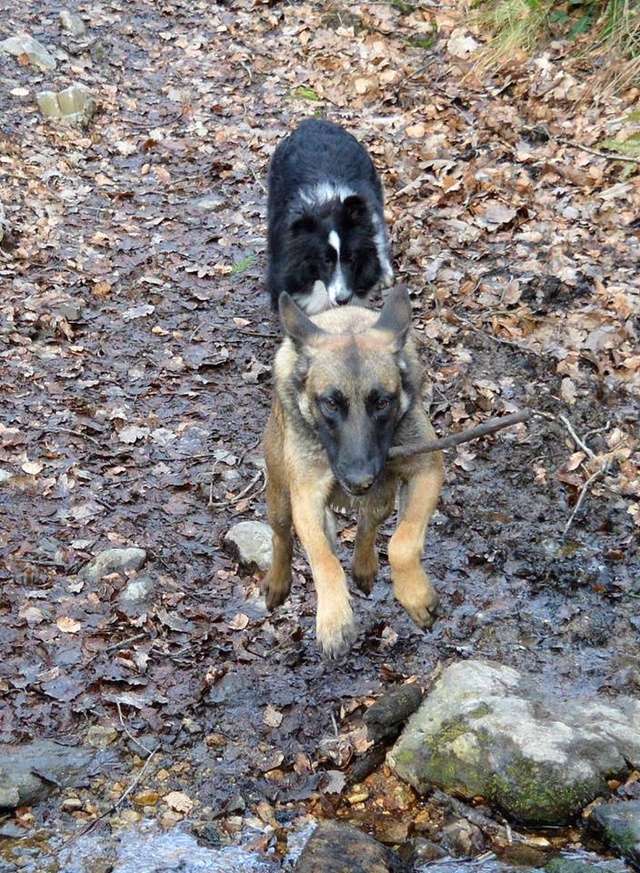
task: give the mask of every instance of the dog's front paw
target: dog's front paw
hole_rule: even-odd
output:
[[[344,603],[337,605],[335,604],[318,609],[316,624],[316,634],[318,645],[324,658],[335,659],[342,657],[349,649],[357,636],[357,630],[353,613],[350,603],[347,599]]]
[[[416,625],[424,629],[429,629],[436,620],[440,598],[430,583],[420,580],[420,582],[399,592],[397,586],[394,594]]]
[[[358,589],[367,595],[371,594],[378,571],[379,567],[377,555],[373,551],[371,555],[364,559],[357,556],[354,560],[352,568],[352,576],[354,583]]]
[[[284,603],[288,596],[291,585],[291,575],[278,577],[271,569],[264,578],[262,582],[262,587],[265,597],[266,606],[269,611],[273,610]]]

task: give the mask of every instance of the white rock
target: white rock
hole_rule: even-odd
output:
[[[103,551],[80,571],[79,576],[89,581],[96,582],[109,573],[130,570],[139,570],[146,560],[146,550],[133,546],[132,548],[114,548]]]
[[[254,566],[263,571],[267,571],[271,565],[272,559],[272,534],[270,526],[262,522],[252,521],[244,521],[233,526],[226,534],[225,541],[230,546],[242,564],[248,567]]]
[[[0,51],[18,57],[22,55],[26,55],[31,63],[42,71],[50,71],[56,68],[56,60],[42,44],[28,35],[24,35],[9,38],[0,43]]]
[[[81,18],[76,14],[66,9],[60,12],[60,22],[62,29],[69,32],[75,37],[80,37],[85,33],[86,29],[85,25]]]

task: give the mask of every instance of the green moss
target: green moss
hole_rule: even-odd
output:
[[[233,266],[231,271],[231,275],[238,275],[244,272],[251,266],[255,263],[256,258],[254,254],[250,253],[239,261],[235,262]]]
[[[292,90],[291,96],[295,99],[301,99],[313,102],[317,102],[321,100],[321,98],[313,88],[301,85]]]

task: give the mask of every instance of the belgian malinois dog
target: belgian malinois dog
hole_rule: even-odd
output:
[[[389,542],[388,553],[395,596],[418,626],[426,628],[432,625],[438,597],[420,563],[427,526],[438,500],[443,480],[442,453],[417,454],[405,459],[388,459],[390,446],[427,441],[436,436],[421,402],[422,374],[411,330],[411,304],[405,287],[392,290],[381,313],[354,306],[331,309],[310,318],[283,292],[278,305],[285,336],[274,362],[275,396],[264,439],[267,474],[267,514],[273,533],[273,563],[263,582],[269,610],[285,602],[291,587],[292,523],[309,559],[317,595],[316,637],[324,655],[332,658],[343,654],[355,637],[354,619],[344,571],[336,555],[332,508],[357,507],[358,521],[352,572],[356,587],[370,594],[378,569],[375,541],[378,527],[394,511],[396,496],[400,494],[399,524]]]

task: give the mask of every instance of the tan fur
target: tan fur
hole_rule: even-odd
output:
[[[351,505],[358,508],[358,523],[352,571],[355,584],[367,594],[371,591],[378,568],[375,541],[379,525],[392,513],[400,487],[406,492],[398,526],[389,543],[389,558],[395,596],[419,627],[431,626],[438,597],[420,563],[428,523],[437,503],[443,479],[443,466],[441,452],[388,461],[380,477],[364,496],[352,499],[338,484],[316,432],[319,413],[314,398],[328,388],[338,386],[347,397],[366,394],[373,382],[401,395],[401,366],[406,369],[418,399],[397,426],[394,444],[434,439],[434,431],[420,401],[421,373],[415,343],[409,335],[399,360],[390,350],[392,334],[375,328],[379,313],[351,306],[325,311],[311,320],[326,333],[312,337],[301,351],[290,338],[285,339],[277,353],[274,367],[275,394],[264,442],[268,478],[267,491],[268,520],[273,530],[273,563],[263,583],[268,608],[272,609],[286,600],[291,584],[292,523],[308,557],[317,594],[317,640],[324,654],[334,657],[345,650],[355,636],[355,626],[345,574],[335,553],[325,516],[328,507]],[[307,368],[300,373],[303,358]]]

